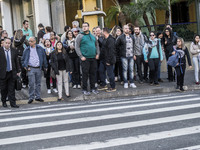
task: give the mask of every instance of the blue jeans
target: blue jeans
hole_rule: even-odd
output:
[[[40,99],[41,97],[40,98],[41,92],[41,80],[42,70],[41,72],[40,68],[29,68],[32,70],[28,71],[29,87],[29,100]]]
[[[114,65],[106,65],[107,74],[109,79],[111,88],[115,88],[115,80],[114,69]]]
[[[100,82],[100,84],[101,86],[105,86],[106,84],[106,80],[105,82],[106,78],[106,67],[105,62],[101,61],[100,60],[99,69],[99,75],[101,84]]]
[[[121,57],[122,64],[123,72],[124,83],[128,83],[127,77],[127,73],[129,70],[129,82],[132,83],[133,83],[133,79],[134,75],[133,71],[134,61],[133,57],[129,57],[125,58],[126,57]]]

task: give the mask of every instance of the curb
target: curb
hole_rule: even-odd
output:
[[[153,94],[172,93],[177,92],[174,86],[172,87],[161,87],[157,86],[159,87],[153,87],[146,89],[141,89],[141,88],[130,90],[131,89],[126,90],[123,90],[110,93],[102,92],[100,92],[100,94],[88,96],[81,95],[74,98],[69,99],[69,101],[87,101],[98,100],[102,100],[112,98],[121,97],[125,97],[141,95],[148,95]],[[187,85],[189,86],[184,86],[185,90],[187,91],[200,90],[200,86],[196,85]],[[57,97],[50,97],[46,98],[43,98],[45,104],[46,103],[51,102],[55,102],[57,101]],[[22,105],[27,104],[28,100],[17,100],[16,103],[18,105]],[[40,103],[35,101],[31,104],[35,104]],[[0,106],[2,106],[2,104],[0,101]]]

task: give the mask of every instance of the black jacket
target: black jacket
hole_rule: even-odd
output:
[[[23,55],[24,47],[24,43],[27,47],[28,45],[28,43],[26,41],[26,36],[25,35],[19,40],[14,40],[14,45],[17,51],[18,56],[22,56]]]
[[[116,53],[115,40],[110,34],[109,36],[106,40],[105,38],[102,44],[102,51],[104,54],[105,59],[105,63],[111,64],[111,65],[116,63]]]
[[[21,72],[20,71],[18,58],[16,49],[11,48],[10,51],[11,49],[11,54],[12,70],[13,78],[16,79],[17,77],[17,73]],[[0,79],[5,79],[6,75],[7,62],[5,52],[3,47],[1,47],[0,50]]]
[[[37,38],[37,43],[38,45],[40,40],[42,37],[42,40],[45,33],[46,35],[45,30],[46,29],[40,29],[42,30],[38,31]]]
[[[173,46],[177,44],[177,37],[173,35],[171,38],[165,38],[164,43],[164,47],[166,56],[168,57],[172,55],[171,53],[174,51],[173,48]],[[165,44],[165,40],[167,40],[167,44]]]
[[[120,35],[116,40],[116,46],[119,50],[119,53],[120,57],[126,57],[126,35],[124,34]],[[134,36],[130,34],[131,39],[132,37],[133,45],[133,52],[134,50],[134,45],[135,43]]]
[[[188,50],[187,47],[183,50],[185,53],[185,54],[181,59],[181,64],[185,66],[186,66],[186,58],[187,56],[188,65],[191,66],[192,66],[191,61],[190,55]],[[177,48],[177,50],[181,50],[183,49]],[[179,61],[180,63],[180,59],[179,57]]]
[[[59,75],[58,65],[58,61],[56,51],[55,49],[51,54],[50,59],[50,64],[56,75]],[[66,51],[65,52],[64,54],[63,52],[63,59],[65,60],[66,64],[66,72],[71,72],[72,68],[71,70],[70,60],[69,62],[69,57]]]

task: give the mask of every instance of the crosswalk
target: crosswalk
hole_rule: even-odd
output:
[[[182,94],[180,95],[172,94],[170,95],[148,96],[132,98],[116,99],[88,102],[65,103],[15,110],[0,110],[0,150],[82,150],[92,150],[96,149],[115,150],[189,150],[200,150],[200,95],[196,94]]]

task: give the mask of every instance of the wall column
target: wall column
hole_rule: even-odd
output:
[[[8,32],[8,36],[11,37],[12,35],[13,30],[12,23],[13,25],[12,18],[11,9],[10,0],[3,0],[1,3],[1,9],[2,19],[2,23],[3,29],[7,31]]]

